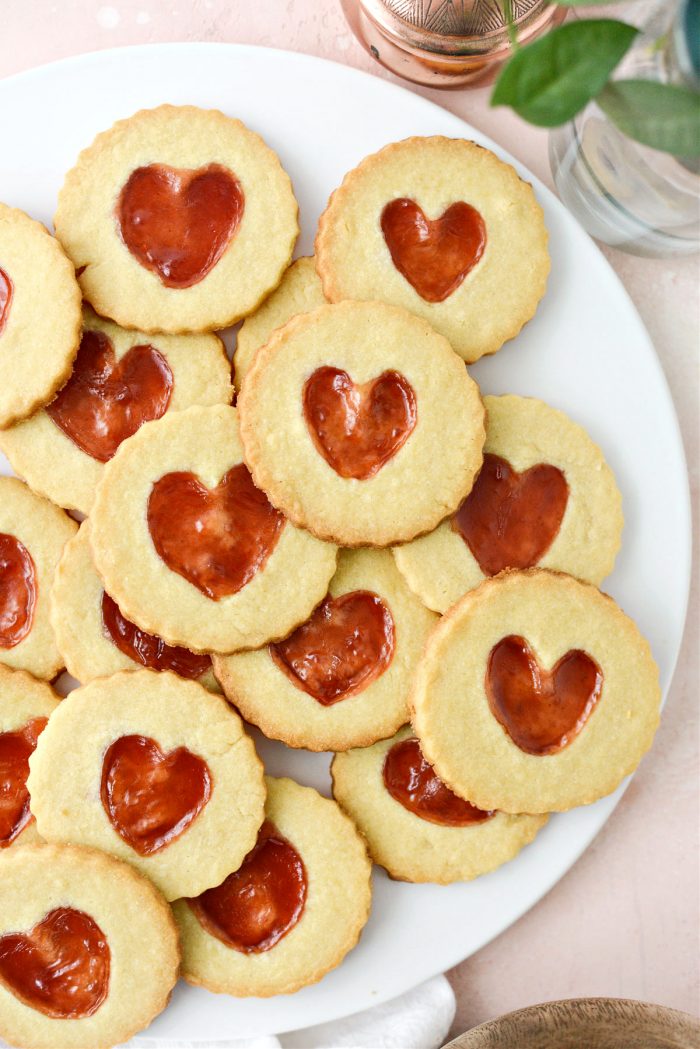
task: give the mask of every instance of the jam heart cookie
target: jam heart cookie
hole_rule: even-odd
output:
[[[427,761],[454,792],[484,810],[539,813],[564,810],[592,802],[614,790],[635,768],[650,746],[659,721],[660,692],[657,668],[647,643],[636,626],[606,594],[571,577],[541,569],[504,572],[465,595],[435,627],[415,679],[413,725]]]
[[[168,905],[150,882],[127,865],[94,850],[67,845],[34,844],[0,855],[0,1036],[13,1045],[44,1049],[91,1049],[125,1043],[165,1008],[178,975],[180,952],[176,928]]]
[[[295,261],[285,273],[279,286],[253,315],[247,318],[238,332],[234,357],[234,382],[237,392],[241,389],[242,382],[249,369],[257,349],[268,341],[273,331],[282,326],[295,315],[309,312],[326,303],[313,258],[303,257]]]
[[[410,539],[435,527],[466,495],[481,464],[485,416],[478,388],[446,340],[421,319],[385,304],[348,302],[325,306],[287,322],[258,352],[239,394],[242,440],[253,477],[274,504],[297,524],[324,538],[346,546],[383,546]]]
[[[497,351],[506,340],[513,338],[533,315],[544,293],[550,265],[542,210],[530,185],[519,178],[515,170],[486,149],[470,141],[438,137],[412,138],[387,146],[359,163],[333,194],[320,220],[315,246],[317,265],[326,297],[333,303],[346,299],[378,300],[406,308],[430,323],[468,363]]]
[[[53,401],[30,418],[0,433],[0,445],[14,468],[36,490],[61,506],[88,514],[106,462],[113,457],[121,443],[136,432],[143,423],[194,405],[230,404],[232,393],[229,365],[222,342],[212,334],[179,336],[153,335],[124,330],[85,307],[82,338],[70,378]]]
[[[69,673],[84,684],[98,677],[107,677],[121,670],[149,669],[159,671],[169,670],[186,679],[195,680],[212,691],[220,691],[213,672],[211,658],[208,654],[196,654],[183,647],[169,645],[160,638],[140,629],[122,614],[117,604],[104,589],[93,563],[88,533],[91,524],[87,520],[82,523],[77,534],[66,545],[58,565],[51,593],[51,619],[58,647]]]
[[[53,716],[30,762],[29,790],[39,833],[48,841],[68,841],[101,849],[129,862],[152,880],[168,899],[200,892],[214,885],[239,864],[253,844],[263,819],[264,791],[262,766],[239,718],[223,699],[172,673],[137,670],[98,679],[70,693]]]
[[[187,981],[220,994],[262,997],[292,993],[321,979],[328,971],[336,967],[356,943],[368,917],[371,897],[370,864],[363,841],[352,823],[335,803],[291,780],[267,778],[266,818],[256,844],[238,870],[230,874],[220,885],[195,898],[178,900],[172,908],[180,931],[183,954],[182,974]]]
[[[56,239],[51,236],[43,225],[19,210],[0,203],[0,428],[8,426],[29,415],[49,400],[67,379],[77,352],[80,337],[81,295],[72,264]]]
[[[479,809],[456,795],[443,783],[423,756],[419,741],[409,727],[404,727],[393,737],[368,747],[336,754],[331,765],[334,797],[365,837],[372,859],[387,870],[392,878],[413,882],[433,882],[441,884],[471,880],[495,869],[515,857],[522,847],[531,842],[548,819],[548,815],[520,815]]]
[[[101,313],[127,328],[173,332],[221,329],[252,312],[279,282],[291,258],[298,232],[297,207],[291,184],[275,153],[253,131],[218,111],[167,105],[139,112],[97,136],[68,173],[59,196],[55,225],[58,237],[77,268],[84,296]]]
[[[337,550],[289,523],[254,484],[243,460],[236,409],[226,405],[207,408],[192,408],[144,425],[106,465],[92,510],[90,536],[95,564],[107,591],[130,621],[170,643],[201,651],[226,652],[259,645],[284,636],[305,619],[324,596],[335,567]]]
[[[36,842],[39,838],[30,808],[29,793],[26,784],[29,772],[29,758],[35,749],[39,737],[60,699],[49,685],[36,679],[24,671],[13,671],[0,664],[0,853],[11,846]]]
[[[620,546],[623,523],[621,497],[612,472],[588,434],[563,413],[534,398],[512,396],[485,396],[487,418],[484,463],[473,487],[454,514],[431,533],[393,550],[397,565],[411,587],[430,608],[443,613],[467,591],[504,569],[539,567],[565,572],[598,586],[611,571]]]
[[[406,585],[387,550],[358,549],[340,551],[337,571],[330,583],[327,596],[307,620],[286,639],[257,650],[214,657],[215,672],[227,696],[246,720],[258,726],[268,738],[280,739],[291,746],[318,751],[364,746],[392,734],[408,718],[408,700],[417,663],[436,617],[424,607]]]
[[[10,477],[0,477],[0,664],[28,671],[38,678],[52,680],[64,664],[56,645],[49,615],[49,595],[57,564],[65,543],[77,532],[77,524],[66,514],[47,500],[33,492],[20,480]]]

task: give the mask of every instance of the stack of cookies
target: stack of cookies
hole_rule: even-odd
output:
[[[79,156],[60,193],[54,237],[22,212],[0,204],[0,445],[20,478],[0,478],[0,1033],[16,1046],[93,1048],[123,1042],[163,1009],[179,973],[189,982],[235,996],[287,994],[320,979],[354,947],[369,914],[371,860],[399,880],[446,883],[473,879],[513,858],[555,812],[586,804],[613,790],[649,749],[657,724],[660,698],[656,664],[633,622],[597,588],[613,567],[622,532],[621,496],[601,451],[581,427],[555,408],[531,398],[481,395],[466,366],[516,336],[538,307],[549,271],[546,229],[532,189],[492,153],[467,141],[417,137],[388,146],[349,173],[320,218],[315,256],[290,263],[299,228],[290,178],[258,135],[222,113],[165,105],[116,124]],[[291,747],[332,752],[333,801],[293,781],[266,776],[244,722]],[[81,684],[61,701],[50,685],[64,666]],[[232,373],[219,330],[240,321]]]

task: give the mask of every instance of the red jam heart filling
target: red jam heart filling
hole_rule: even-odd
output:
[[[346,372],[332,367],[323,367],[316,370],[305,383],[303,394],[303,410],[306,423],[317,450],[340,477],[364,480],[375,475],[403,446],[416,426],[417,408],[413,388],[403,376],[395,371],[387,371],[368,383],[357,386]]]
[[[116,210],[117,225],[126,247],[142,266],[157,275],[167,288],[186,289],[200,282],[216,265],[240,226],[245,206],[244,190],[231,171],[220,164],[212,163],[197,169],[178,169],[162,164],[153,164],[135,169],[121,191]]]
[[[165,641],[140,629],[123,616],[117,605],[107,593],[103,591],[102,602],[102,618],[105,634],[120,651],[135,663],[157,671],[172,671],[185,679],[197,679],[211,667],[211,658],[207,655],[197,655],[182,647],[168,645]]]
[[[0,982],[23,1003],[51,1018],[73,1020],[91,1017],[100,1007],[108,995],[111,954],[105,935],[93,919],[85,913],[69,907],[61,907],[53,910],[28,933],[15,932],[0,937]]]
[[[173,388],[173,375],[168,363],[159,351],[150,345],[132,346],[117,364],[111,342],[107,335],[98,331],[85,331],[70,379],[46,410],[49,416],[77,447],[97,461],[106,462],[112,458],[122,441],[134,434],[144,422],[160,418],[168,408]]]
[[[385,205],[381,217],[381,228],[395,267],[425,301],[435,303],[444,301],[452,294],[482,257],[486,244],[486,229],[483,219],[476,209],[462,201],[454,203],[437,220],[428,219],[418,204],[408,198],[398,198]]]
[[[176,472],[165,475],[154,484],[148,502],[147,516],[149,530],[159,556],[170,569],[182,576],[209,598],[215,600],[236,593],[244,587],[265,564],[276,546],[285,523],[284,516],[270,504],[264,492],[256,488],[246,465],[239,464],[227,472],[215,489],[209,491],[192,472]]]
[[[28,635],[32,628],[38,592],[38,580],[34,562],[28,550],[14,535],[0,533],[0,648],[9,649],[17,645]]]
[[[272,823],[266,821],[260,831],[257,842],[238,870],[227,877],[220,886],[208,890],[198,897],[187,902],[205,930],[229,947],[246,954],[257,954],[270,950],[298,923],[304,910],[307,893],[307,879],[304,863],[293,845],[283,837]]]
[[[165,754],[154,740],[138,735],[128,735],[115,740],[107,750],[104,758],[101,783],[101,798],[104,809],[114,829],[127,844],[141,856],[150,856],[170,845],[186,831],[206,805],[211,795],[212,781],[208,766],[204,760],[184,747],[179,747]]]
[[[553,465],[538,464],[521,473],[516,473],[505,459],[486,452],[482,467],[473,488],[453,517],[452,526],[463,538],[485,575],[494,575],[506,568],[524,569],[534,566],[545,554],[558,534],[568,501],[569,489],[563,472]]]
[[[0,849],[9,846],[19,835],[32,819],[29,794],[26,785],[29,772],[29,759],[36,747],[38,737],[45,727],[48,719],[43,716],[28,721],[21,729],[0,733]]]
[[[543,670],[526,640],[512,635],[504,638],[494,646],[489,656],[486,675],[486,693],[492,713],[515,744],[526,753],[539,756],[553,754],[567,747],[583,728],[600,697],[603,685],[603,673],[595,661],[582,650],[569,650],[550,671]]]
[[[13,291],[13,285],[7,273],[0,268],[0,336],[8,320],[11,304]]]
[[[334,599],[328,596],[307,621],[295,630],[286,640],[270,645],[270,652],[274,661],[296,687],[306,692],[323,705],[327,706],[361,692],[387,669],[394,655],[394,623],[390,610],[376,594],[364,590],[350,592]]]
[[[411,738],[395,743],[387,752],[383,767],[383,778],[386,789],[395,800],[411,813],[423,819],[436,824],[453,827],[462,827],[489,820],[496,813],[479,809],[456,795],[446,786],[423,756],[418,739]]]

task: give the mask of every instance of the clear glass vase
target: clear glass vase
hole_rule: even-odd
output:
[[[653,256],[691,255],[700,251],[700,158],[680,158],[652,149],[625,136],[594,103],[590,104],[569,124],[551,131],[549,142],[550,162],[555,183],[562,201],[594,238],[636,255]],[[666,1],[634,6],[638,10],[642,6],[643,24],[632,18],[642,31],[616,72],[615,77],[650,79],[665,83],[681,84],[700,91],[695,20],[700,0]]]

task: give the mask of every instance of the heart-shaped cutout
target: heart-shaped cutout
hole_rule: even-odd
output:
[[[8,846],[13,842],[32,819],[29,794],[26,784],[29,772],[29,758],[36,748],[37,740],[47,723],[47,718],[42,717],[32,719],[21,728],[14,731],[0,733],[0,849]]]
[[[136,664],[158,671],[171,671],[186,679],[197,679],[211,667],[211,657],[207,655],[198,655],[182,647],[169,645],[159,637],[143,631],[124,617],[117,605],[107,593],[103,591],[102,604],[102,620],[105,634],[119,650]]]
[[[132,346],[117,364],[111,340],[101,331],[85,331],[70,379],[46,410],[53,422],[86,454],[101,462],[106,462],[112,458],[121,443],[136,432],[144,422],[160,418],[168,408],[173,388],[173,375],[167,361],[157,349],[150,345]]]
[[[156,274],[166,287],[180,289],[191,287],[201,281],[216,265],[239,228],[245,205],[243,189],[231,170],[219,164],[212,163],[196,169],[180,169],[162,164],[153,164],[135,169],[121,191],[116,212],[118,228],[126,247],[142,266]]]
[[[0,336],[8,320],[13,291],[13,285],[7,273],[0,268]]]
[[[220,886],[208,890],[195,899],[188,900],[189,905],[205,930],[231,948],[246,954],[258,954],[269,950],[295,926],[302,916],[307,896],[307,876],[301,856],[287,839],[283,837],[272,823],[265,821],[259,833],[257,843],[237,871],[228,876]]]
[[[202,758],[182,746],[164,754],[155,740],[139,735],[128,735],[115,740],[107,749],[103,762],[101,785],[102,804],[113,828],[130,847],[141,856],[150,856],[170,845],[186,831],[207,804],[211,795],[212,781],[208,766]]]
[[[275,547],[285,524],[285,517],[270,504],[265,493],[255,487],[247,467],[241,463],[229,470],[215,489],[209,490],[191,472],[176,472],[165,475],[154,484],[148,502],[148,526],[157,552],[168,567],[186,579],[210,599],[218,600],[241,590],[265,564]]]
[[[15,535],[0,532],[0,648],[9,649],[17,645],[28,635],[32,628],[38,591],[38,581],[34,562],[28,550]]]
[[[526,640],[519,636],[509,635],[496,644],[489,655],[486,676],[486,692],[491,711],[515,744],[526,753],[540,756],[556,753],[568,746],[583,728],[600,697],[603,686],[603,673],[595,661],[583,650],[570,650],[556,664],[551,671],[543,670]]]
[[[506,568],[524,569],[536,565],[547,551],[558,534],[568,502],[569,488],[563,472],[553,465],[538,464],[518,474],[504,458],[486,452],[482,467],[474,486],[453,517],[451,526],[462,536],[485,575],[494,575]]]
[[[395,630],[391,612],[379,596],[368,591],[353,591],[336,598],[327,597],[307,621],[295,630],[286,640],[270,645],[270,652],[275,663],[295,685],[323,705],[328,706],[362,691],[386,670],[393,658]]]
[[[357,386],[346,371],[331,367],[322,367],[314,371],[305,384],[303,394],[303,408],[307,427],[317,449],[326,461],[341,477],[365,480],[375,475],[403,446],[415,427],[417,419],[416,400],[412,385],[397,371],[387,371],[368,383]]]
[[[432,766],[425,760],[418,739],[410,738],[395,743],[387,752],[383,767],[383,781],[389,794],[412,814],[435,824],[454,827],[462,827],[489,820],[496,813],[479,809],[453,793],[436,774]]]
[[[84,912],[68,907],[61,907],[53,910],[29,932],[13,932],[0,937],[0,981],[12,994],[29,1007],[55,1019],[75,1020],[92,1016],[100,1007],[108,995],[111,954],[105,935],[94,920]]]
[[[486,228],[480,213],[470,205],[462,201],[453,204],[437,219],[429,220],[415,201],[405,198],[397,198],[386,205],[381,216],[381,228],[395,267],[425,301],[435,303],[444,301],[452,294],[481,258],[486,246]]]

